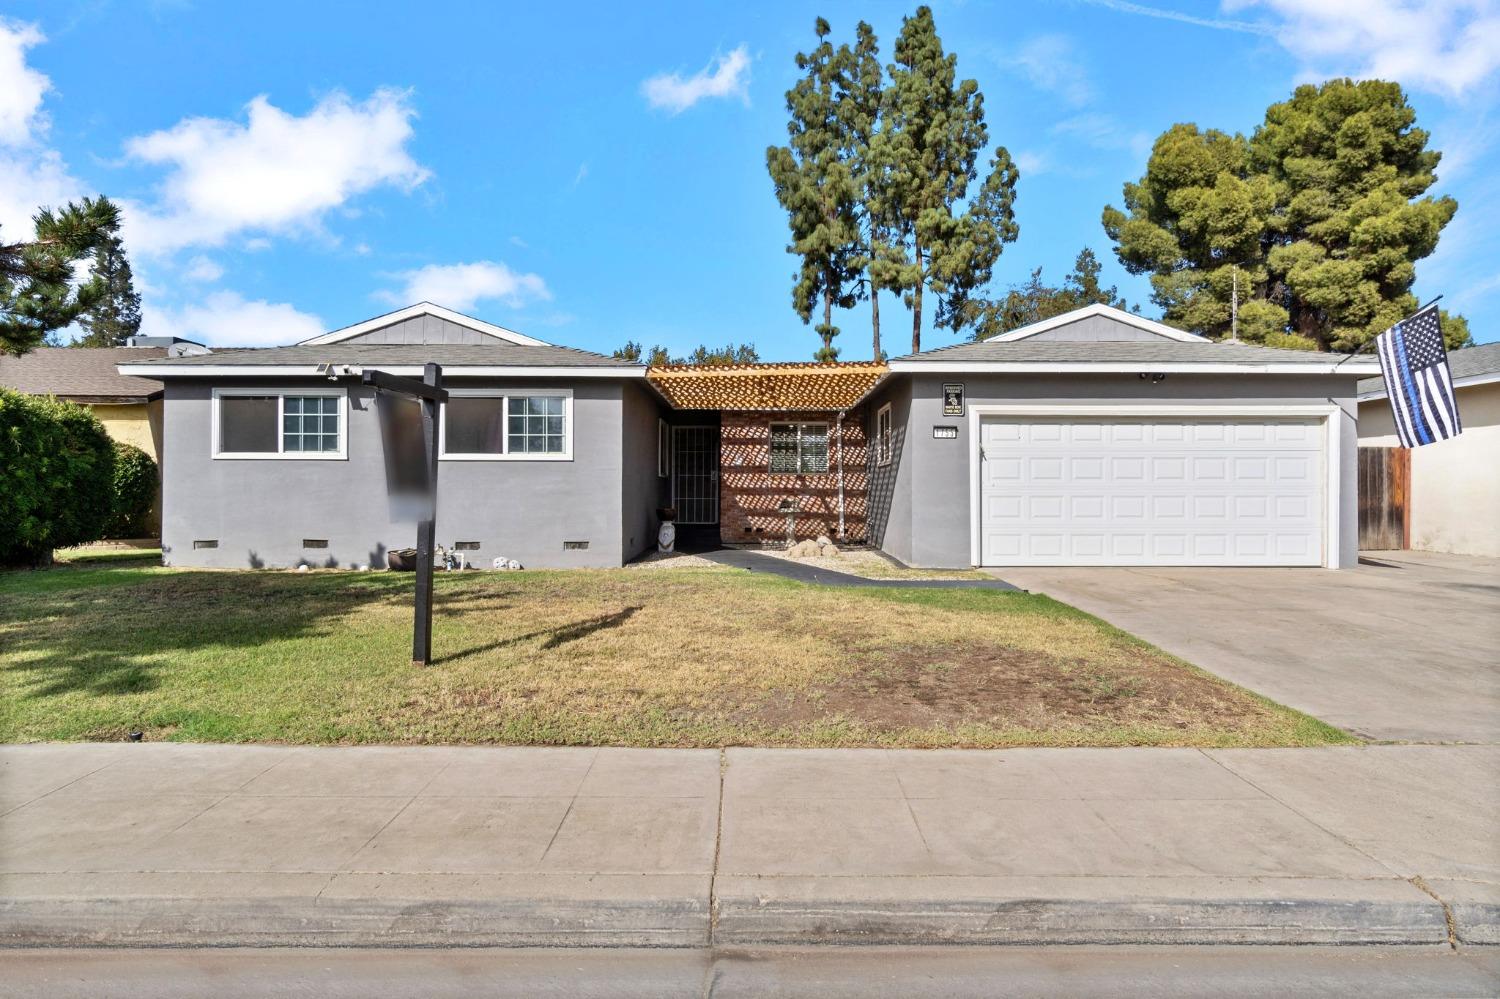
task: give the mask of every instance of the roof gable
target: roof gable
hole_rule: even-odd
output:
[[[1005,342],[1036,338],[1042,340],[1083,340],[1095,342],[1168,340],[1186,342],[1207,342],[1206,338],[1100,303],[1096,303],[989,338],[985,342]],[[1119,335],[1112,335],[1111,329],[1117,330]],[[1076,330],[1079,335],[1067,335]]]
[[[317,345],[349,341],[376,343],[436,342],[443,343],[463,342],[480,343],[490,340],[528,346],[548,346],[547,342],[426,302],[422,302],[405,308],[302,341],[298,345]],[[404,325],[409,329],[436,328],[436,333],[420,333],[414,342],[404,331],[399,339],[382,338],[381,332]],[[453,327],[471,336],[454,338]],[[423,336],[436,336],[437,340],[426,340]],[[423,320],[434,321],[424,325]]]

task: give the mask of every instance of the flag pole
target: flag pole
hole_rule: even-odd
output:
[[[1344,363],[1361,353],[1375,342],[1375,338],[1373,337],[1361,345],[1336,364],[1333,371],[1337,371]],[[1440,294],[1423,305],[1420,306],[1413,315],[1420,313],[1435,304],[1445,296]]]

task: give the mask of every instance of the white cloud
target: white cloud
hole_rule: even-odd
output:
[[[1260,23],[1198,16],[1169,9],[1160,8],[1122,0],[1082,0],[1087,3],[1119,12],[1175,21],[1213,29],[1265,35],[1273,34],[1273,30],[1268,26]],[[1231,4],[1226,0],[1226,8]]]
[[[1065,102],[1075,107],[1087,104],[1094,95],[1087,71],[1078,58],[1072,40],[1063,35],[1052,34],[1035,37],[1025,42],[1014,53],[1001,59],[1003,64],[1019,71],[1038,89],[1058,96]]]
[[[246,299],[234,291],[220,291],[209,295],[200,303],[177,308],[146,308],[143,314],[142,333],[147,335],[178,336],[214,346],[229,347],[257,347],[293,344],[327,331],[323,321],[315,315],[302,312],[289,304]]]
[[[213,283],[223,276],[224,271],[223,267],[206,256],[199,255],[191,258],[181,272],[181,276],[188,281],[203,283]]]
[[[39,114],[43,98],[51,86],[49,78],[26,64],[26,50],[46,40],[36,25],[13,21],[0,16],[0,143],[19,146],[32,140],[35,131],[46,127]]]
[[[1457,97],[1468,95],[1486,84],[1500,67],[1500,3],[1495,0],[1225,0],[1226,10],[1260,7],[1280,17],[1273,31],[1278,42],[1319,76],[1347,73],[1359,77],[1393,79],[1411,88]]]
[[[21,240],[33,234],[32,218],[41,206],[58,207],[84,193],[58,152],[43,147],[36,141],[48,124],[40,106],[51,85],[49,78],[26,64],[26,50],[46,40],[35,26],[0,18],[0,240]]]
[[[360,194],[387,185],[410,191],[431,175],[407,151],[415,115],[405,91],[382,88],[358,104],[342,93],[328,95],[300,118],[276,107],[263,95],[248,103],[246,122],[209,118],[187,118],[171,128],[130,139],[125,148],[132,159],[167,168],[157,205],[134,207],[127,220],[127,241],[140,252],[167,252],[187,246],[218,246],[239,234],[317,231],[325,214]]]
[[[1106,150],[1123,150],[1142,155],[1150,150],[1152,137],[1144,132],[1128,130],[1110,115],[1090,112],[1063,119],[1052,126],[1049,131],[1055,135],[1073,137],[1097,149]]]
[[[518,307],[530,301],[551,300],[551,294],[542,278],[534,273],[517,273],[501,262],[477,261],[478,262],[441,265],[434,264],[392,275],[403,282],[399,289],[380,292],[376,296],[392,304],[403,306],[425,301],[459,311],[471,309],[478,301],[498,299],[513,307]]]
[[[680,113],[706,98],[724,98],[738,96],[748,105],[750,57],[746,46],[742,45],[725,55],[715,57],[707,67],[690,77],[684,79],[679,73],[661,74],[652,77],[643,82],[641,89],[649,104],[654,108],[667,110],[673,114]]]
[[[1037,176],[1047,172],[1050,167],[1050,157],[1046,152],[1023,150],[1017,152],[1014,157],[1015,163],[1023,179]]]

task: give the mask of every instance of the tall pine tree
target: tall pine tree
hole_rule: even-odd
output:
[[[860,194],[857,216],[861,244],[852,264],[856,271],[856,280],[871,303],[872,358],[882,360],[879,293],[891,276],[892,221],[889,199],[884,196],[884,172],[879,161],[872,153],[872,144],[882,122],[885,94],[885,73],[879,57],[877,37],[869,24],[861,20],[857,26],[855,48],[841,47],[841,63],[844,73],[837,115],[841,136],[842,156],[852,166]]]
[[[34,238],[25,242],[0,243],[0,349],[18,356],[42,344],[48,335],[70,324],[104,294],[104,282],[95,276],[80,284],[75,282],[72,264],[93,254],[102,242],[117,232],[120,219],[118,208],[106,198],[101,197],[68,204],[60,212],[44,209],[35,216]]]
[[[859,191],[851,166],[845,159],[846,148],[838,118],[847,48],[837,52],[828,38],[831,29],[827,21],[819,17],[814,24],[818,43],[811,53],[798,53],[796,66],[805,73],[787,93],[789,145],[769,147],[765,156],[778,200],[787,212],[792,241],[787,250],[802,258],[792,296],[794,309],[806,324],[820,307],[822,321],[815,327],[823,342],[815,357],[822,362],[837,359],[838,349],[832,344],[839,331],[832,318],[833,307],[850,308],[856,300],[856,261],[859,245],[858,221]]]
[[[102,242],[95,251],[92,272],[95,279],[101,281],[104,289],[100,297],[80,314],[78,322],[86,334],[71,344],[78,347],[105,347],[120,346],[139,331],[141,320],[141,295],[134,290],[132,270],[120,237],[114,234]]]
[[[989,139],[984,119],[983,98],[974,79],[958,79],[956,55],[945,53],[929,7],[923,6],[905,20],[895,46],[881,127],[871,145],[882,172],[879,212],[892,221],[892,254],[881,270],[913,312],[912,352],[920,351],[924,290],[937,296],[936,325],[959,329],[971,312],[968,306],[970,295],[989,280],[1004,243],[1014,241],[1019,233],[1013,209],[1018,172],[1006,148],[997,146],[978,194],[962,209],[971,182],[977,179],[976,161]]]

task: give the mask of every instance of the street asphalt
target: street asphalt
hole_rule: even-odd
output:
[[[1284,750],[1058,749],[983,751],[648,750],[575,748],[312,748],[170,744],[48,744],[0,747],[0,944],[34,946],[232,945],[750,947],[836,943],[871,944],[1481,944],[1500,940],[1500,746],[1382,746]]]

